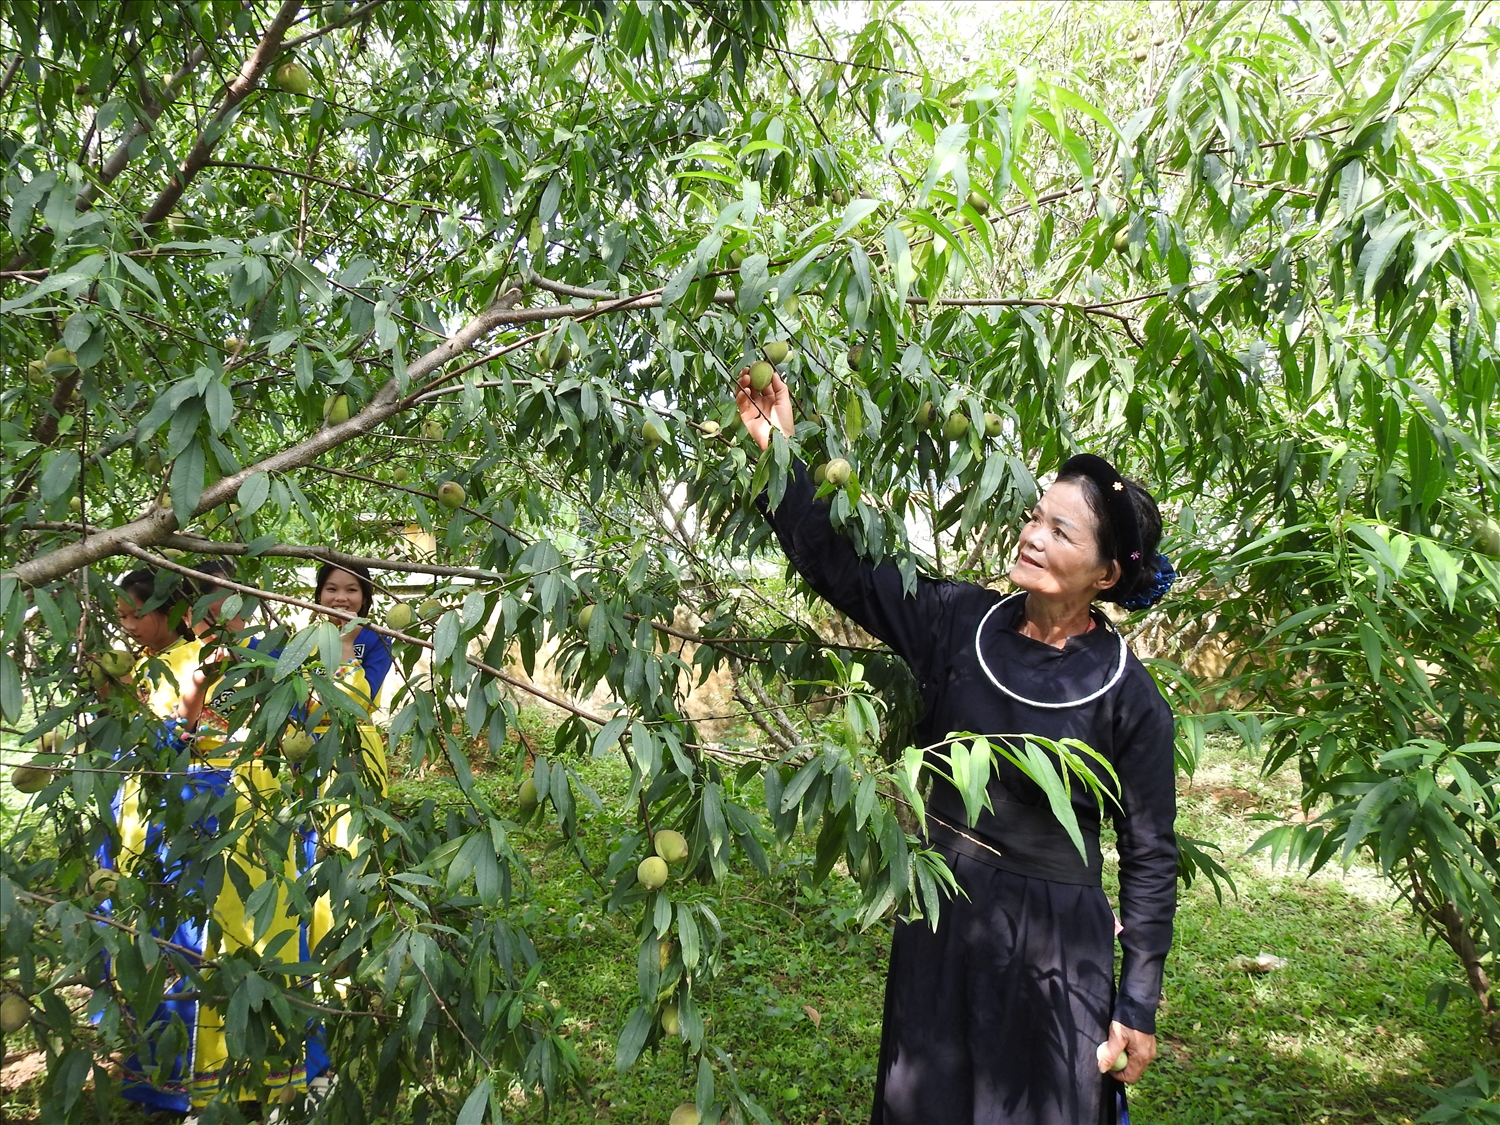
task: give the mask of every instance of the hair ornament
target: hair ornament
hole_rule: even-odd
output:
[[[1150,608],[1158,603],[1167,593],[1176,581],[1178,574],[1170,561],[1165,555],[1158,553],[1154,563],[1154,580],[1151,587],[1120,603],[1123,608],[1133,611]]]

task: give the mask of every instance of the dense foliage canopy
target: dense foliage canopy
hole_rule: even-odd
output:
[[[59,736],[41,762],[56,773],[0,862],[6,981],[31,999],[35,1040],[50,1055],[48,1119],[90,1117],[80,1081],[133,1038],[174,970],[223,1004],[244,1090],[300,1047],[310,1003],[321,1009],[339,1078],[327,1119],[356,1121],[407,1098],[414,1114],[500,1120],[511,1084],[561,1097],[575,1065],[518,914],[526,883],[507,838],[517,816],[474,789],[464,748],[480,737],[504,754],[519,698],[540,698],[571,716],[530,768],[546,817],[640,934],[639,994],[621,1014],[619,1065],[666,1040],[660,1013],[675,1004],[701,1108],[759,1117],[692,998],[717,957],[711,884],[797,839],[860,877],[866,920],[939,908],[945,871],[909,832],[924,758],[906,747],[912,692],[889,656],[782,596],[755,494],[778,497],[792,456],[853,466],[832,513],[864,552],[915,575],[998,576],[1038,478],[1078,447],[1109,453],[1151,486],[1172,516],[1168,547],[1185,576],[1174,599],[1130,622],[1179,712],[1185,770],[1205,730],[1223,723],[1302,771],[1308,822],[1274,827],[1265,843],[1302,861],[1369,853],[1462,961],[1486,1011],[1499,943],[1500,523],[1496,523],[1497,23],[1484,4],[1071,4],[952,24],[923,6],[810,7],[767,0],[98,4],[11,2],[4,8],[0,127],[4,163],[3,320],[6,573],[0,579],[0,705],[9,734]],[[240,949],[195,967],[150,936],[156,913],[191,907],[127,878],[104,917],[86,887],[128,747],[149,744],[149,716],[89,687],[88,655],[117,642],[110,582],[142,563],[183,575],[221,554],[236,558],[242,607],[285,637],[230,665],[245,755],[275,753],[334,627],[285,628],[290,567],[328,556],[369,560],[383,589],[427,580],[444,610],[396,643],[408,679],[391,703],[391,742],[451,766],[457,801],[400,817],[351,770],[329,791],[288,781],[214,844],[194,835],[197,807],[176,819],[189,885],[240,878],[225,838],[273,872],[299,819],[350,806],[371,850],[332,855],[284,888],[302,908],[327,895],[337,924],[308,964]],[[784,339],[798,433],[760,457],[734,423],[732,389],[741,368]],[[635,827],[608,842],[578,837],[575,757],[621,753],[634,773]],[[731,673],[764,745],[724,745],[700,732],[683,701],[696,681]],[[635,868],[664,824],[684,832],[691,854],[663,891],[641,889]],[[928,757],[979,797],[992,749],[979,743]],[[105,954],[114,968],[83,1024],[60,997]],[[174,762],[136,754],[142,785],[169,785]],[[347,756],[338,735],[318,743],[324,769]],[[541,663],[554,670],[568,697],[531,682]],[[447,481],[463,486],[461,507],[438,503]],[[1190,845],[1185,876],[1214,862]]]

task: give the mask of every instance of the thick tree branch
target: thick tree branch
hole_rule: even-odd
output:
[[[161,192],[142,218],[143,225],[150,226],[162,222],[172,211],[193,179],[208,163],[214,148],[226,130],[237,108],[257,85],[261,76],[271,65],[282,49],[284,36],[301,7],[301,0],[284,0],[255,49],[243,65],[239,75],[227,89],[219,105],[167,186]]]
[[[244,482],[257,471],[284,472],[313,463],[321,455],[353,439],[364,436],[409,405],[402,399],[395,379],[388,381],[362,411],[342,424],[325,428],[307,439],[225,477],[205,489],[192,515],[197,516],[233,499]],[[129,547],[157,545],[180,528],[179,520],[170,508],[154,507],[136,520],[99,532],[18,565],[12,571],[23,585],[31,586],[49,583],[72,571],[118,553],[131,553]],[[413,383],[423,380],[472,347],[481,338],[504,322],[510,310],[501,302],[475,317],[449,339],[408,364],[408,376]]]
[[[82,211],[91,207],[103,189],[122,173],[132,158],[131,147],[138,138],[150,132],[166,107],[175,100],[179,88],[201,65],[207,57],[209,49],[207,44],[201,44],[190,53],[186,63],[170,76],[151,106],[142,106],[135,122],[116,148],[104,162],[95,178],[83,187],[77,198],[77,209]]]

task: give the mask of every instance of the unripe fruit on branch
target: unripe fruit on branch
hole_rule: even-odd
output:
[[[112,869],[106,868],[100,868],[91,873],[86,884],[88,894],[101,898],[110,897],[114,894],[118,884],[118,873]]]
[[[104,673],[112,679],[118,679],[129,673],[135,662],[133,657],[130,653],[120,650],[111,650],[100,654],[93,659]]]
[[[174,211],[167,216],[166,223],[170,234],[175,238],[182,238],[191,230],[191,224],[187,216],[179,211]]]
[[[1130,243],[1129,231],[1127,227],[1122,227],[1113,234],[1111,242],[1112,248],[1116,254],[1124,255],[1128,250]]]
[[[557,344],[555,352],[549,348],[546,340],[539,342],[537,349],[538,365],[545,369],[557,370],[567,365],[572,356],[572,350],[570,345],[565,339]]]
[[[311,91],[311,76],[305,67],[294,61],[288,61],[278,66],[273,73],[273,82],[280,90],[306,97]]]
[[[441,485],[436,493],[440,504],[450,510],[456,510],[465,504],[467,497],[464,488],[455,481],[448,481]]]
[[[314,738],[305,731],[298,730],[290,733],[283,738],[281,748],[284,759],[293,764],[298,764],[306,760],[314,745]]]
[[[33,763],[18,766],[14,769],[11,779],[12,786],[17,792],[28,795],[37,793],[44,789],[51,783],[53,775],[50,770]]]
[[[224,349],[231,357],[236,356],[242,351],[245,346],[245,340],[237,336],[231,335],[225,337],[223,343]]]
[[[771,386],[775,374],[775,370],[771,363],[762,360],[752,363],[749,369],[750,384],[752,391],[758,393],[763,392]]]
[[[648,420],[643,423],[641,430],[642,439],[648,449],[653,449],[665,441],[664,427],[653,420]]]
[[[717,421],[709,420],[698,424],[699,431],[706,437],[713,437],[718,435],[721,431],[721,426]]]
[[[659,943],[659,970],[664,972],[670,963],[674,950],[674,943],[669,940],[661,940]]]
[[[851,370],[856,369],[859,367],[866,353],[866,346],[861,343],[853,345],[849,348],[846,354],[847,363]]]
[[[655,891],[665,885],[669,877],[668,867],[665,861],[658,856],[653,855],[646,858],[638,865],[637,874],[638,881],[647,891]]]
[[[61,346],[48,350],[44,357],[44,364],[48,367],[60,366],[65,367],[71,367],[76,366],[76,354],[72,351]]]
[[[785,361],[791,350],[791,346],[788,340],[773,340],[764,344],[762,350],[765,357],[772,365],[779,364]]]
[[[585,631],[589,629],[594,610],[594,604],[588,604],[579,612],[577,620],[580,630]]]
[[[68,499],[68,508],[71,513],[80,513],[82,509],[82,502],[80,496],[74,495]]]
[[[418,608],[418,615],[426,621],[440,616],[444,611],[444,605],[437,598],[429,598],[421,602]]]
[[[409,470],[403,466],[398,466],[392,471],[391,478],[394,483],[405,483],[409,478]]]
[[[842,488],[848,483],[851,473],[850,463],[845,458],[836,458],[828,463],[825,470],[824,481],[836,488]]]
[[[943,436],[950,441],[957,441],[966,434],[969,428],[969,418],[963,412],[953,412],[946,420],[943,427]]]
[[[445,430],[442,424],[434,419],[430,419],[423,424],[421,433],[424,438],[435,441],[442,440],[445,436]]]
[[[388,611],[386,615],[386,623],[389,628],[399,631],[404,631],[414,624],[417,615],[408,603],[397,601]]]
[[[985,435],[992,438],[1000,436],[1003,431],[1003,418],[998,414],[992,412],[988,412],[984,415],[985,423]]]
[[[7,1035],[17,1032],[29,1022],[31,1014],[30,1006],[25,999],[14,993],[8,993],[0,1003],[0,1031]]]
[[[662,1010],[660,1022],[663,1033],[670,1037],[678,1037],[680,1030],[680,1017],[677,1005],[667,1005]]]
[[[323,418],[325,426],[334,426],[347,422],[350,416],[349,396],[342,394],[328,396],[325,400],[323,411]]]
[[[656,832],[653,841],[656,854],[668,864],[673,865],[683,862],[689,854],[688,844],[684,836],[675,830],[665,829]]]
[[[37,740],[38,748],[44,753],[56,753],[62,749],[62,739],[58,731],[52,730],[41,735]]]
[[[977,192],[971,191],[968,195],[967,200],[967,204],[981,216],[985,216],[990,209],[990,203],[984,196]]]
[[[913,424],[920,429],[928,428],[932,423],[935,412],[934,406],[931,400],[926,400],[918,407],[913,416]]]
[[[529,814],[535,810],[539,803],[539,795],[534,779],[526,778],[519,788],[517,798],[518,804],[523,813]]]
[[[827,464],[820,464],[813,470],[812,478],[815,484],[819,485],[823,484],[826,478],[827,468]]]
[[[683,1103],[674,1108],[669,1118],[668,1125],[702,1125],[695,1103]]]
[[[283,1085],[277,1094],[277,1100],[279,1105],[284,1108],[290,1108],[296,1100],[298,1095],[297,1087],[289,1082]]]

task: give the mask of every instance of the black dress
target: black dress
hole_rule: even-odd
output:
[[[1118,990],[1114,978],[1114,917],[1102,888],[1098,803],[1083,792],[1073,802],[1090,857],[1086,863],[1051,813],[1042,790],[1012,766],[997,759],[988,791],[995,809],[968,828],[961,798],[951,784],[937,779],[928,803],[930,842],[944,855],[967,896],[945,905],[935,934],[924,920],[895,925],[872,1125],[1092,1125],[1119,1121],[1123,1085],[1098,1073],[1095,1053],[1112,1020],[1152,1035],[1175,908],[1177,860],[1172,716],[1155,683],[1104,616],[1095,612],[1095,628],[1056,648],[1020,634],[1024,602],[975,585],[919,579],[914,595],[906,595],[896,567],[868,563],[832,526],[804,466],[798,463],[779,508],[767,515],[790,561],[817,594],[886,643],[910,665],[926,704],[916,735],[924,746],[955,732],[1079,738],[1108,759],[1121,780],[1120,809],[1110,809],[1118,836],[1122,960]],[[1124,651],[1125,668],[1115,684],[1090,703],[1057,709],[1034,706],[1005,694],[984,670],[1026,701],[1065,702],[1092,696],[1112,680]]]

